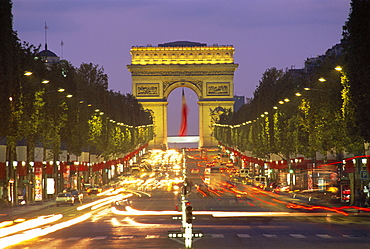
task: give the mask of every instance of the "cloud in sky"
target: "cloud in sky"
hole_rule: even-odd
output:
[[[210,44],[231,45],[235,47],[235,62],[240,65],[235,74],[235,94],[251,97],[264,71],[272,67],[282,68],[303,67],[305,59],[321,54],[340,41],[343,26],[348,17],[351,0],[191,0],[22,0],[13,0],[14,29],[21,40],[30,42],[35,45],[44,44],[44,22],[48,24],[48,48],[61,56],[62,51],[60,44],[63,39],[63,57],[77,67],[83,62],[97,64],[103,67],[109,78],[109,88],[123,93],[131,92],[131,77],[125,66],[130,63],[130,46],[151,44],[155,46],[160,43],[181,40],[195,41]],[[190,123],[197,123],[196,99],[195,94],[190,92],[186,96],[192,96],[193,103],[189,103],[190,111],[196,120],[189,120]],[[175,91],[168,100],[176,102],[182,96]],[[179,115],[180,101],[174,108],[174,115]],[[175,125],[172,132],[176,134],[179,125]],[[188,132],[195,134],[199,132],[191,131],[191,125]]]

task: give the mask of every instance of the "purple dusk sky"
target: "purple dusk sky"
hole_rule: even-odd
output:
[[[348,18],[350,7],[350,0],[179,0],[13,0],[13,29],[17,32],[20,39],[35,45],[44,44],[44,23],[48,25],[47,36],[48,49],[77,67],[82,63],[92,63],[104,68],[105,72],[109,77],[109,89],[123,93],[131,93],[131,76],[126,67],[131,61],[129,50],[133,46],[145,46],[149,44],[156,46],[161,43],[176,41],[194,41],[208,44],[231,45],[235,47],[234,61],[240,65],[235,74],[235,95],[251,97],[265,70],[272,67],[283,69],[294,67],[303,68],[305,59],[320,55],[339,42],[342,37],[342,27]],[[171,124],[168,128],[169,135],[177,135],[180,124],[181,89],[176,89],[169,97],[169,117]],[[198,134],[198,122],[197,95],[187,88],[185,93],[189,107],[189,125],[188,134],[193,135]],[[61,43],[62,39],[64,44],[62,50]]]

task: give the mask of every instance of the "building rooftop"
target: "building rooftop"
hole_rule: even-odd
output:
[[[55,53],[49,50],[44,50],[40,52],[39,55],[41,57],[58,57]]]
[[[176,42],[171,42],[160,44],[158,44],[158,47],[198,47],[207,46],[207,44],[205,43],[194,42],[186,41],[174,41]]]

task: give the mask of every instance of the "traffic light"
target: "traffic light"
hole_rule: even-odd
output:
[[[193,215],[192,213],[193,209],[192,206],[186,206],[185,211],[186,223],[191,224],[193,219]]]
[[[187,195],[187,186],[185,185],[183,185],[182,190],[182,195],[185,196]]]

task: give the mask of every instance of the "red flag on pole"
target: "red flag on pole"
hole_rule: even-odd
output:
[[[184,93],[184,89],[182,89],[182,115],[180,128],[179,132],[179,136],[185,136],[187,131],[187,116],[188,108],[186,102],[185,94]]]

